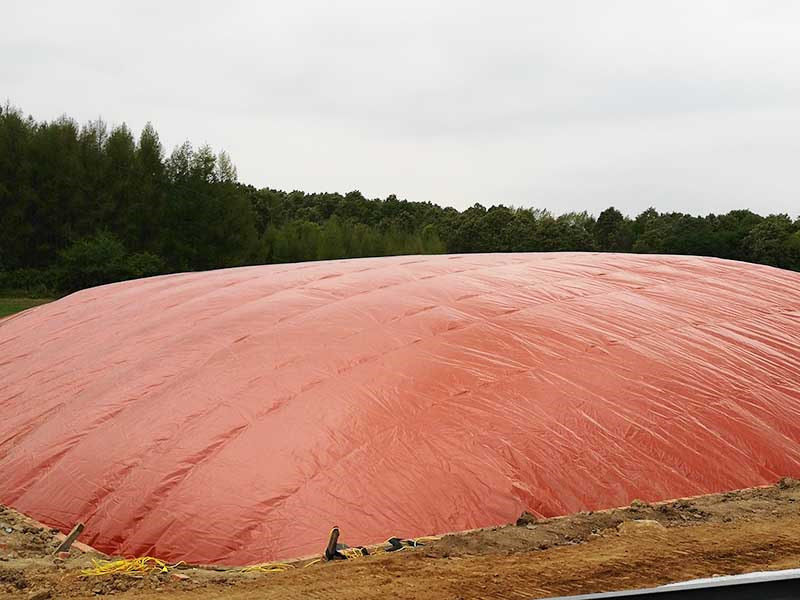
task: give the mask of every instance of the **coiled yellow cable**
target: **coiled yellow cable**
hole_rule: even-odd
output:
[[[92,560],[94,567],[81,570],[81,576],[99,576],[120,573],[130,575],[146,575],[156,572],[166,573],[179,566],[186,563],[181,562],[171,565],[159,559],[148,556],[143,557],[122,559],[109,561],[107,560]]]

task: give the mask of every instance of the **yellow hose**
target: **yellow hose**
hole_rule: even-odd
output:
[[[166,573],[184,563],[182,561],[172,565],[154,557],[146,556],[145,557],[121,559],[108,561],[109,560],[92,560],[94,567],[81,570],[81,576],[97,576],[108,575],[119,573],[130,575],[146,575],[156,572]]]

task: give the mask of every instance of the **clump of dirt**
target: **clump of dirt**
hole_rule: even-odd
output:
[[[658,533],[666,530],[666,527],[657,521],[646,519],[641,520],[635,520],[622,522],[617,527],[617,531],[621,534],[637,534],[644,531],[648,531],[654,533]]]
[[[23,572],[21,570],[4,567],[0,567],[0,589],[10,593],[13,591],[23,590],[29,587],[29,583]]]

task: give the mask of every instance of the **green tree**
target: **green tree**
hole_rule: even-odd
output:
[[[418,253],[585,251],[590,250],[708,255],[763,263],[800,271],[800,222],[783,215],[760,216],[746,209],[702,216],[648,209],[631,221],[612,206],[596,217],[583,212],[554,215],[544,210],[477,203],[463,211],[426,202],[410,202],[392,195],[369,199],[356,190],[344,194],[260,189],[239,182],[234,163],[226,152],[184,142],[166,157],[157,132],[149,122],[137,138],[124,124],[110,129],[101,119],[80,126],[67,116],[39,123],[8,104],[0,107],[0,287],[73,290],[79,287],[157,273],[215,268],[257,263]]]
[[[752,228],[743,241],[743,246],[749,261],[785,268],[800,268],[800,255],[798,251],[800,244],[800,237],[794,224],[788,216],[784,214],[771,215]]]
[[[162,264],[158,257],[145,253],[131,255],[117,238],[108,232],[101,232],[96,235],[79,240],[60,252],[57,270],[58,286],[62,291],[70,292],[85,288],[133,278],[154,275],[160,272]]]
[[[630,251],[633,243],[633,233],[630,221],[623,216],[622,213],[612,206],[601,212],[597,219],[594,229],[594,237],[596,245],[599,250],[611,252],[626,252]]]

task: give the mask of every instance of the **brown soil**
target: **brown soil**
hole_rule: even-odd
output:
[[[81,578],[80,569],[91,564],[91,555],[74,550],[65,561],[54,561],[50,556],[58,541],[52,531],[31,525],[15,512],[0,508],[0,521],[15,530],[9,534],[0,530],[0,598],[87,598],[109,594],[133,600],[186,600],[355,597],[362,598],[412,597],[427,600],[450,598],[532,598],[651,586],[692,578],[752,571],[800,567],[800,483],[786,478],[777,485],[650,505],[635,501],[631,507],[538,521],[524,515],[516,525],[448,535],[421,548],[331,563],[318,563],[305,568],[303,560],[284,573],[246,573],[195,568],[173,571],[188,578],[176,579],[172,573],[136,578],[125,575]]]

